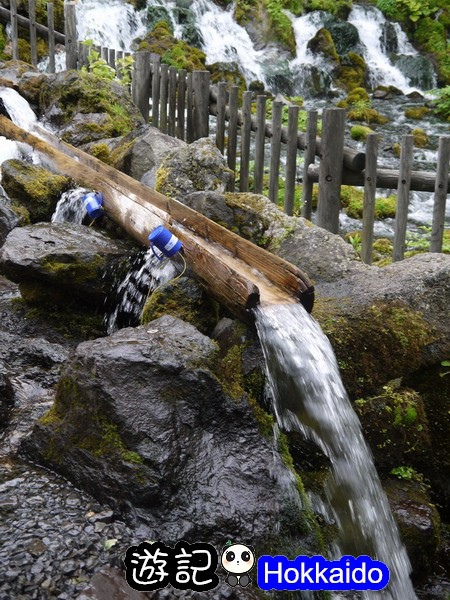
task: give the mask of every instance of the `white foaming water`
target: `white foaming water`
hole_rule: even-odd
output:
[[[54,212],[51,218],[51,222],[64,222],[78,224],[82,224],[83,220],[87,213],[82,198],[83,196],[91,190],[83,188],[75,188],[62,194],[57,204]]]
[[[323,63],[323,59],[318,57],[309,51],[307,47],[308,43],[323,26],[324,17],[328,14],[322,11],[315,11],[299,17],[291,16],[292,23],[296,41],[296,58],[290,62],[291,67],[306,65],[316,65],[319,61]]]
[[[364,57],[369,70],[370,83],[373,88],[379,85],[383,85],[387,86],[392,85],[400,89],[405,93],[413,92],[417,89],[410,86],[409,82],[399,69],[389,60],[389,58],[383,51],[381,42],[383,38],[383,27],[387,21],[381,11],[376,8],[371,6],[362,5],[353,7],[348,18],[348,22],[354,25],[360,33],[361,42],[364,48]],[[417,53],[407,41],[405,36],[401,36],[399,40],[404,54],[416,55]]]
[[[111,334],[119,329],[119,324],[120,319],[124,319],[127,325],[134,325],[139,323],[140,316],[147,297],[152,292],[175,277],[177,272],[174,261],[166,259],[160,260],[154,255],[152,250],[149,250],[139,255],[123,280],[118,286],[116,294],[117,298],[116,306],[112,314],[106,317],[107,327],[107,333]]]
[[[22,128],[28,130],[38,121],[28,102],[14,90],[10,88],[0,88],[0,97],[13,123]],[[1,174],[1,164],[6,160],[22,158],[23,156],[21,149],[24,145],[8,139],[0,135],[0,176]],[[29,154],[31,158],[32,162],[39,162],[35,153],[30,151]]]
[[[10,88],[0,88],[0,96],[11,119],[14,124],[24,129],[29,130],[31,126],[37,122],[36,116],[27,101],[19,94],[14,90]]]
[[[79,40],[91,40],[97,45],[125,51],[129,51],[134,38],[145,34],[144,16],[145,12],[136,12],[131,4],[117,0],[82,0],[77,3],[77,31]]]
[[[390,584],[382,593],[370,592],[365,598],[379,598],[395,600],[416,598],[409,576],[411,568],[406,552],[400,540],[397,527],[374,465],[370,451],[364,439],[358,418],[353,410],[341,380],[335,356],[329,341],[313,318],[299,304],[274,306],[255,309],[256,325],[265,357],[267,374],[278,422],[284,429],[299,431],[316,443],[330,459],[332,475],[325,491],[340,532],[340,553],[352,555],[368,555],[387,564],[390,571]]]
[[[248,82],[256,79],[265,82],[265,77],[262,65],[265,59],[265,52],[256,50],[246,30],[233,20],[233,10],[224,10],[209,0],[194,0],[190,7],[195,15],[197,25],[203,37],[203,51],[207,54],[207,63],[235,61],[241,69]]]

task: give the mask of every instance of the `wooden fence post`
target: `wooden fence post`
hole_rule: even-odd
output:
[[[178,85],[177,108],[177,120],[176,135],[178,139],[185,140],[185,121],[186,99],[186,69],[181,69],[178,73]]]
[[[233,192],[235,191],[235,177],[236,165],[237,143],[238,115],[238,95],[239,89],[236,85],[231,87],[229,94],[229,115],[228,130],[227,153],[227,163],[229,168],[233,171],[233,175],[227,185],[227,190]]]
[[[297,144],[299,106],[293,105],[288,108],[288,136],[286,152],[285,190],[284,201],[284,210],[287,215],[293,216],[295,190],[296,176]]]
[[[152,125],[157,128],[159,127],[159,114],[160,92],[160,55],[153,55],[152,68]]]
[[[443,236],[445,217],[445,212],[449,175],[450,149],[450,136],[443,136],[439,138],[438,159],[434,198],[432,229],[430,244],[430,252],[439,252],[442,250]]]
[[[272,105],[272,129],[271,152],[270,170],[269,179],[269,199],[273,202],[278,205],[279,172],[280,165],[281,145],[282,123],[282,112],[283,102],[275,100]]]
[[[66,65],[66,70],[77,69],[77,40],[76,17],[76,4],[74,1],[64,2],[65,32]]]
[[[361,248],[361,257],[364,263],[371,265],[372,261],[373,233],[375,214],[375,201],[377,177],[378,139],[377,134],[369,134],[366,143],[366,155],[365,178],[363,209],[362,233]]]
[[[31,63],[33,66],[37,66],[37,48],[36,25],[36,0],[29,0],[28,4],[29,16],[29,29],[30,41]]]
[[[394,237],[393,260],[398,261],[404,259],[407,222],[411,175],[413,155],[413,149],[414,139],[413,135],[404,135],[402,138],[399,174],[397,193],[397,202]]]
[[[89,49],[87,45],[81,42],[77,42],[78,52],[78,68],[80,68],[89,64]]]
[[[176,123],[176,107],[177,85],[177,71],[176,67],[171,66],[169,69],[168,96],[168,127],[167,131],[169,136],[175,137]]]
[[[308,167],[315,162],[318,114],[318,110],[312,110],[308,112],[306,138],[306,145],[304,157],[303,179],[302,194],[303,207],[302,208],[302,216],[311,221],[312,213],[313,182],[308,174]]]
[[[187,74],[187,106],[186,133],[186,141],[189,143],[193,142],[195,138],[194,121],[193,87],[193,76],[192,72]]]
[[[117,50],[109,48],[111,49],[108,49],[108,62],[109,66],[115,70],[116,70],[116,51]]]
[[[18,28],[17,5],[17,0],[10,0],[11,22],[11,28],[12,50],[12,56],[13,60],[19,60],[18,43]]]
[[[222,154],[224,153],[225,131],[225,123],[226,101],[227,92],[226,87],[227,86],[226,82],[218,82],[217,105],[216,133],[216,140],[215,142],[217,147]]]
[[[317,214],[317,225],[331,232],[337,234],[339,230],[339,217],[341,205],[340,193],[342,178],[345,123],[346,114],[345,109],[333,108],[323,110],[322,123],[322,141],[321,146],[322,150],[319,174],[319,194]]]
[[[193,93],[194,133],[195,139],[199,139],[204,137],[208,137],[209,133],[209,106],[210,84],[210,72],[205,70],[206,71],[194,71],[192,75]]]
[[[162,133],[167,133],[167,120],[168,108],[167,104],[168,100],[168,71],[169,67],[167,63],[162,63],[160,69],[160,121],[159,128]]]
[[[149,120],[149,106],[150,84],[151,71],[150,66],[150,51],[137,51],[134,56],[134,66],[132,74],[132,98],[134,103],[139,109],[147,124]]]
[[[55,46],[54,23],[54,11],[53,2],[47,2],[47,16],[48,36],[48,40],[49,62],[48,69],[49,73],[55,73]]]
[[[254,193],[261,194],[263,190],[264,166],[265,144],[265,130],[266,108],[266,95],[258,95],[257,98],[256,132],[255,145],[254,181]]]
[[[242,110],[241,139],[240,173],[239,180],[239,192],[247,192],[249,187],[249,172],[250,150],[251,128],[251,109],[252,91],[246,91],[243,93]]]
[[[123,54],[124,54],[122,50],[117,50],[116,53],[116,76],[120,79],[122,79],[122,72],[121,65],[123,58]]]

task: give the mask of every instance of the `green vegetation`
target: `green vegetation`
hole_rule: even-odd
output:
[[[348,120],[364,122],[369,125],[388,123],[388,118],[382,115],[372,107],[372,103],[366,90],[361,87],[356,87],[350,91],[345,99],[340,101],[337,106],[348,110]]]
[[[433,110],[437,115],[445,120],[450,121],[450,85],[449,85],[441,89],[435,90],[435,94],[437,95],[437,99],[434,104]]]
[[[176,39],[173,35],[170,26],[164,21],[158,21],[150,32],[144,38],[139,45],[139,50],[146,50],[161,55],[162,62],[178,69],[185,69],[189,71],[205,69],[206,55],[199,49],[188,45],[185,41]]]
[[[352,138],[353,139],[357,141],[365,141],[370,134],[374,133],[374,131],[368,127],[361,125],[355,125],[351,127],[350,134]]]

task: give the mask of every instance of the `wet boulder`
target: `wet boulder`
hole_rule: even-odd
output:
[[[156,182],[155,189],[167,196],[181,200],[188,194],[197,191],[214,191],[223,192],[232,176],[232,172],[227,166],[224,158],[211,140],[207,138],[203,138],[184,147],[167,154],[156,174]]]
[[[189,324],[171,316],[164,316],[143,326],[124,329],[109,337],[79,344],[62,374],[53,408],[36,426],[33,432],[21,445],[26,455],[60,473],[101,500],[137,519],[148,539],[163,540],[170,545],[183,538],[188,541],[205,540],[220,547],[229,539],[250,539],[259,551],[271,544],[271,548],[311,551],[318,547],[313,515],[303,505],[300,487],[274,447],[273,435],[263,436],[255,414],[245,396],[234,397],[213,371],[223,375],[216,344]]]
[[[61,175],[57,175],[38,165],[33,165],[21,160],[6,160],[2,165],[2,184],[12,203],[16,213],[20,215],[22,222],[27,223],[36,223],[41,221],[50,220],[61,194],[70,187],[70,178]]]
[[[40,304],[44,303],[103,307],[108,293],[113,285],[117,271],[129,248],[125,243],[114,241],[95,230],[79,225],[60,223],[48,224],[42,223],[14,229],[8,236],[0,253],[0,271],[12,280],[19,284],[22,295],[27,302]]]

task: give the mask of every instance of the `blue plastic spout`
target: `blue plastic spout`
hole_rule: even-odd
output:
[[[101,192],[94,192],[94,191],[86,194],[81,198],[88,214],[92,219],[96,219],[104,214],[103,203],[103,196]]]
[[[157,227],[150,233],[148,238],[150,247],[157,258],[162,259],[160,255],[155,252],[155,247],[165,256],[171,258],[181,250],[182,244],[178,238],[163,226],[161,225]]]

